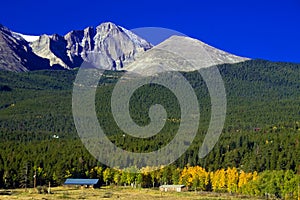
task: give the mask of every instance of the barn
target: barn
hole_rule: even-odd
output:
[[[72,185],[79,186],[92,187],[98,183],[99,179],[83,179],[73,178],[69,178],[65,181],[64,185]]]
[[[170,191],[174,191],[178,192],[187,191],[187,188],[183,185],[162,185],[159,187],[160,191],[164,191],[166,192]]]

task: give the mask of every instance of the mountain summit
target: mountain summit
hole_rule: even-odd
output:
[[[0,26],[0,69],[12,71],[25,71],[43,69],[71,69],[79,67],[84,61],[88,61],[92,57],[96,58],[96,67],[107,70],[124,70],[137,72],[145,75],[165,71],[190,71],[218,64],[242,62],[249,59],[230,54],[210,46],[198,40],[187,37],[177,36],[173,36],[154,47],[147,41],[130,31],[122,27],[110,22],[105,22],[96,27],[88,27],[83,30],[73,30],[63,36],[58,34],[34,36],[26,35],[14,32],[3,26]]]
[[[126,70],[130,71],[144,75],[149,75],[161,72],[168,71],[193,71],[212,66],[220,64],[229,63],[236,63],[245,61],[250,59],[244,57],[240,57],[226,52],[218,49],[206,44],[201,41],[189,37],[179,36],[172,36],[143,54],[138,60],[130,64],[126,69]]]

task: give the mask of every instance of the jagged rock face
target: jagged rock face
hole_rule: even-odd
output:
[[[68,32],[64,37],[55,34],[51,36],[44,35],[40,36],[38,40],[34,41],[30,45],[34,53],[43,58],[46,58],[50,60],[50,65],[53,66],[57,65],[67,69],[78,67],[80,67],[83,61],[89,61],[89,57],[93,57],[97,56],[97,67],[110,70],[120,70],[129,63],[131,63],[140,52],[144,52],[152,47],[151,44],[136,36],[123,28],[109,22],[99,25],[95,30],[92,26],[82,30]],[[132,35],[138,38],[140,42],[133,41]]]
[[[64,37],[57,35],[59,34],[55,34],[50,36],[46,35],[41,35],[38,40],[34,41],[30,45],[32,49],[35,54],[50,61],[50,66],[53,67],[62,67],[66,69],[69,69],[73,67],[73,64],[67,54],[67,42],[64,38]]]
[[[18,39],[13,35],[11,31],[4,26],[0,25],[0,70],[5,70],[17,72],[27,71],[32,70],[45,69],[49,68],[49,61],[45,59],[39,57],[32,52],[30,47],[26,41],[22,39]]]
[[[96,34],[94,37],[94,46],[93,53],[103,55],[98,57],[98,66],[101,68],[109,69],[105,66],[111,66],[111,69],[120,70],[129,63],[133,62],[138,54],[147,50],[153,47],[149,43],[144,41],[144,43],[134,41],[131,35],[127,34],[123,28],[116,25],[112,23],[104,23],[96,28]]]
[[[83,48],[81,44],[82,41],[84,37],[84,31],[78,30],[80,31],[72,31],[65,35],[64,38],[66,41],[66,52],[69,59],[72,64],[72,67],[79,66],[83,61],[82,57],[81,56],[81,52],[83,52]]]
[[[77,31],[72,31],[68,33],[64,36],[65,41],[66,39],[67,44],[66,49],[67,47],[67,53],[71,60],[73,56],[80,56],[80,52],[82,52],[82,46],[80,45],[82,40],[83,40],[84,35],[84,31],[80,31],[81,30]]]
[[[93,27],[89,27],[85,29],[84,30],[84,35],[83,39],[81,43],[83,47],[83,51],[85,52],[92,51],[94,48],[94,37],[96,33],[95,29]]]
[[[129,63],[133,62],[138,54],[147,50],[151,48],[151,44],[131,33],[127,30],[112,23],[108,22],[100,25],[94,29],[91,26],[82,31],[72,31],[65,35],[65,39],[67,42],[67,54],[71,61],[75,66],[83,60],[89,61],[90,57],[97,57],[97,63],[95,63],[98,67],[102,69],[115,70],[120,70]],[[138,40],[132,37],[134,36],[140,40]]]

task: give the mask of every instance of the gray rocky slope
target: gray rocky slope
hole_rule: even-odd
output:
[[[38,56],[32,52],[28,42],[21,38],[15,38],[11,31],[4,26],[0,25],[0,69],[4,70],[11,71],[19,72],[32,70],[45,69],[49,68],[49,61]]]
[[[127,66],[126,70],[137,73],[143,75],[149,75],[167,71],[193,71],[208,67],[226,63],[236,63],[245,61],[250,59],[244,57],[240,57],[215,48],[200,41],[189,37],[179,36],[172,36],[166,40],[141,55],[139,59]]]

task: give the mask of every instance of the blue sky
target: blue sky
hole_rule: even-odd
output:
[[[162,27],[172,29],[183,33],[191,37],[199,39],[211,45],[231,53],[252,58],[260,58],[275,61],[287,61],[300,63],[300,0],[288,0],[284,1],[276,0],[255,0],[249,1],[223,0],[208,0],[204,1],[190,0],[179,1],[149,0],[132,1],[128,0],[84,1],[80,1],[76,0],[72,1],[54,0],[50,1],[26,0],[28,1],[15,0],[13,1],[2,1],[0,11],[0,23],[15,31],[27,34],[37,35],[42,33],[51,34],[55,33],[64,34],[73,29],[82,29],[88,26],[96,26],[105,21],[111,21],[128,29],[143,27]]]

